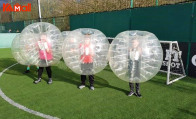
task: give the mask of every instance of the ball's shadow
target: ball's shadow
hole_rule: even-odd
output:
[[[62,61],[60,64],[56,66],[52,66],[51,69],[52,69],[53,81],[62,81],[71,84],[75,85],[77,88],[81,83],[80,75],[76,74],[66,67],[64,63]],[[25,75],[32,79],[32,84],[37,78],[38,74],[36,66],[31,66],[30,72],[25,74],[24,71],[25,71],[27,66],[21,65],[22,64],[18,64],[16,65],[5,72],[6,74],[17,75]],[[105,87],[113,89],[120,91],[121,91],[127,94],[128,92],[128,91],[114,86],[110,85],[108,81],[100,77],[95,75],[95,80],[94,84],[95,88],[105,88]],[[18,63],[12,58],[4,58],[0,59],[0,71],[2,71],[8,67],[16,63]],[[47,83],[48,79],[48,77],[45,69],[44,67],[44,71],[42,76],[42,80],[46,81]],[[87,76],[86,85],[89,86],[89,81]],[[110,70],[110,71],[112,70],[108,69],[106,70]]]
[[[4,71],[5,74],[18,75],[25,75],[23,73],[26,69],[27,66],[21,65],[22,64],[18,64],[16,65],[5,72]],[[12,65],[16,63],[18,63],[12,58],[1,58],[0,61],[0,72]]]
[[[61,69],[57,66],[53,66],[52,68],[54,76],[54,81],[61,81],[66,82],[71,84],[76,85],[77,88],[81,83],[80,75],[76,74],[69,69],[67,67],[66,71],[65,69]],[[104,79],[101,78],[95,75],[94,77],[95,79],[94,84],[95,88],[102,88],[107,87],[109,86],[109,82]],[[86,86],[89,86],[89,80],[87,75]]]
[[[52,69],[54,72],[55,76],[54,81],[61,81],[66,82],[71,84],[76,85],[77,88],[81,83],[80,75],[76,74],[69,69],[67,67],[66,71],[65,69],[61,69],[57,66],[53,66]],[[119,91],[124,92],[126,94],[130,91],[126,90],[125,90],[115,86],[110,85],[108,81],[96,75],[93,77],[95,78],[94,87],[97,88],[109,88]],[[87,76],[86,85],[89,86],[89,81]]]

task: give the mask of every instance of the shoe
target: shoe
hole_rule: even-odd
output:
[[[52,79],[49,79],[48,84],[52,84]]]
[[[136,96],[141,98],[143,96],[138,92],[134,93],[136,94]]]
[[[131,91],[130,92],[128,95],[128,96],[132,96],[134,93],[135,92]]]
[[[31,70],[27,70],[23,73],[29,73],[30,71]]]
[[[95,89],[94,86],[90,86],[90,90],[94,90]]]
[[[80,84],[79,89],[83,89],[85,86],[86,85],[81,85]]]
[[[41,78],[37,79],[39,80],[34,81],[35,84],[39,83],[40,81],[41,83]]]

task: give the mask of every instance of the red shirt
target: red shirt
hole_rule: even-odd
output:
[[[93,61],[93,52],[92,45],[90,44],[80,44],[80,49],[82,53],[82,54],[80,58],[80,59],[82,62],[83,63],[92,63]]]
[[[52,60],[53,58],[51,48],[51,44],[48,42],[42,42],[38,41],[39,52],[39,56],[41,60]],[[49,49],[49,52],[47,52],[47,49]]]

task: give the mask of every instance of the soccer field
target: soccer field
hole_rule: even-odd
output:
[[[187,77],[168,86],[165,84],[166,80],[166,75],[159,74],[149,81],[141,84],[141,93],[143,97],[139,98],[135,96],[129,97],[127,95],[130,89],[129,88],[128,83],[121,80],[116,77],[108,66],[102,71],[95,76],[95,90],[93,91],[87,87],[81,90],[77,88],[80,83],[80,76],[74,73],[66,67],[62,60],[58,65],[52,67],[53,75],[53,84],[49,85],[47,83],[48,77],[47,79],[46,71],[44,71],[43,79],[41,83],[35,85],[32,81],[36,80],[37,75],[35,66],[32,66],[30,74],[23,74],[26,68],[25,66],[18,64],[6,71],[0,78],[0,87],[6,96],[18,103],[30,109],[49,115],[60,118],[67,119],[142,119],[140,118],[149,119],[166,119],[170,118],[179,119],[196,119],[196,79],[194,78]],[[0,97],[0,119],[14,119],[18,118],[23,119],[39,119],[41,117],[28,113],[13,106]],[[0,72],[16,62],[13,58],[10,49],[0,49]]]

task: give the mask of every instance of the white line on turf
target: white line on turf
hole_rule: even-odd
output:
[[[26,107],[20,104],[15,102],[4,94],[2,90],[0,88],[0,96],[6,101],[12,105],[22,110],[35,115],[48,119],[60,119],[57,117],[55,117],[41,113],[33,110],[29,109]],[[9,67],[10,68],[18,64],[19,63],[16,63],[12,65],[5,69],[1,72],[0,73],[0,78],[3,74],[3,73],[7,71],[8,69],[9,71]]]

